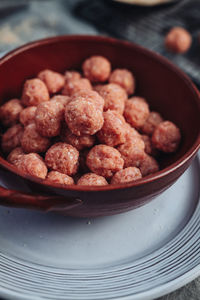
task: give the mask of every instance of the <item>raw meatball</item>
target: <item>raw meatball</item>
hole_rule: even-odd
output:
[[[35,123],[32,123],[25,127],[24,132],[21,139],[21,145],[24,152],[28,153],[33,152],[38,153],[45,152],[48,148],[50,145],[50,140],[46,137],[41,136],[37,130],[36,127]]]
[[[84,100],[90,101],[91,102],[95,104],[97,108],[103,111],[104,105],[104,100],[97,92],[90,90],[82,90],[77,92],[71,97],[71,101],[75,100],[79,100],[80,102]]]
[[[43,136],[49,137],[53,137],[59,135],[61,130],[61,123],[64,119],[64,108],[63,104],[57,101],[53,100],[52,101],[40,103],[37,108],[35,116],[35,120],[37,131]]]
[[[69,175],[72,175],[76,173],[78,168],[78,165],[79,153],[76,148],[68,144],[59,142],[61,143],[57,143],[50,147],[46,153],[45,157],[45,161],[48,167],[49,168],[56,171]]]
[[[43,81],[37,78],[28,80],[25,82],[22,94],[22,103],[26,106],[37,106],[39,103],[50,100],[49,99],[49,95],[48,90],[46,86]]]
[[[84,61],[83,66],[82,65],[84,76],[87,78],[92,82],[104,82],[109,78],[111,70],[111,65],[109,61],[104,57],[100,56],[92,56]]]
[[[125,138],[126,142],[131,142],[136,138],[134,137],[138,138],[141,138],[141,136],[137,130],[132,127],[131,127],[129,123],[125,123],[126,129],[126,133]]]
[[[10,153],[7,158],[8,162],[10,162],[12,164],[16,164],[16,163],[24,154],[23,149],[20,147],[16,147],[18,148],[13,149]]]
[[[128,167],[115,173],[113,177],[112,176],[111,184],[121,184],[131,182],[139,179],[142,178],[142,175],[139,169],[135,167]]]
[[[65,120],[68,126],[72,133],[78,136],[87,134],[88,135],[92,135],[94,134],[102,128],[104,120],[103,115],[101,110],[97,109],[95,103],[90,102],[85,100],[79,101],[78,97],[77,99],[72,101],[66,106],[65,115]]]
[[[136,128],[137,129],[142,127],[147,119],[149,115],[149,109],[148,104],[142,101],[141,101],[140,97],[138,100],[138,97],[132,97],[125,102],[125,105],[124,116],[127,122],[131,124],[130,125]]]
[[[159,124],[164,121],[163,120],[163,119],[159,113],[157,112],[152,111],[149,115],[142,127],[141,130],[144,133],[148,135],[152,135],[154,130],[158,124]]]
[[[75,147],[79,151],[85,148],[89,148],[93,146],[95,142],[95,136],[88,135],[84,135],[78,136],[74,135],[67,127],[68,126],[63,126],[62,130],[61,131],[61,140],[66,143],[70,144]]]
[[[42,158],[38,154],[34,153],[28,153],[30,154],[23,155],[19,160],[15,161],[15,166],[23,172],[29,175],[41,178],[41,179],[45,179],[47,174],[47,168]]]
[[[70,185],[74,184],[74,182],[73,178],[65,174],[55,171],[50,171],[52,172],[49,172],[47,176],[46,181],[50,181],[57,184]]]
[[[145,156],[143,160],[142,160],[140,165],[139,167],[142,174],[142,176],[146,176],[148,175],[156,172],[159,171],[159,166],[156,160],[152,157],[146,154],[145,155]]]
[[[78,79],[74,79],[68,80],[65,84],[63,89],[62,92],[63,95],[67,95],[70,96],[79,91],[84,89],[91,90],[92,90],[92,86],[89,80],[85,78],[82,78]]]
[[[175,124],[169,121],[164,121],[159,124],[154,131],[152,138],[153,145],[158,149],[164,152],[168,153],[175,152],[177,149],[179,145],[181,137],[180,131]]]
[[[103,98],[105,102],[104,109],[104,111],[111,110],[113,110],[118,112],[121,114],[123,114],[125,105],[125,100],[127,100],[127,94],[125,90],[123,88],[116,84],[106,84],[108,85],[104,85],[99,91],[99,93]]]
[[[166,36],[165,39],[165,45],[168,50],[175,53],[183,53],[187,52],[190,47],[192,42],[192,38],[190,33],[186,30],[184,28],[178,27],[173,27]]]
[[[103,113],[104,121],[103,127],[101,129],[97,134],[97,136],[99,140],[102,144],[105,144],[113,147],[122,144],[126,141],[126,135],[127,129],[125,125],[125,121],[124,119],[118,112],[109,110]]]
[[[71,97],[64,95],[56,95],[54,96],[49,100],[54,101],[55,101],[62,104],[64,107],[71,101]]]
[[[69,71],[67,70],[64,75],[65,81],[73,80],[80,79],[81,78],[81,74],[79,72],[75,71]]]
[[[20,114],[20,123],[24,125],[25,126],[29,125],[30,124],[35,122],[35,114],[37,107],[35,106],[31,106],[29,107],[28,107],[22,110]]]
[[[127,94],[130,95],[134,93],[135,89],[135,78],[134,78],[132,73],[126,69],[115,69],[111,74],[109,79],[109,83],[114,83],[119,85],[126,90]]]
[[[158,154],[158,151],[154,146],[152,142],[150,137],[147,135],[141,135],[141,137],[145,145],[145,152],[150,155],[155,156]]]
[[[101,186],[108,185],[108,183],[105,178],[94,173],[88,173],[86,174],[85,174],[78,180],[77,185],[81,185],[94,186]]]
[[[142,138],[136,138],[131,142],[126,142],[126,143],[121,145],[117,148],[120,153],[124,161],[124,167],[139,167],[145,156],[144,147],[144,142],[140,139]]]
[[[95,173],[99,175],[108,178],[112,178],[113,174],[122,169],[123,169],[124,162],[119,151],[112,147],[105,145],[96,145],[96,146],[92,148],[88,154],[86,161],[86,163],[90,170]]]
[[[21,145],[21,141],[23,133],[23,128],[20,124],[16,124],[8,129],[7,130],[2,136],[1,144],[3,152],[8,153],[15,148]]]
[[[19,119],[20,112],[23,110],[23,106],[21,104],[20,100],[16,99],[12,99],[4,104],[0,107],[0,121],[4,126],[8,127],[13,125],[17,123]]]
[[[38,74],[38,78],[42,80],[46,85],[49,92],[50,93],[56,93],[61,90],[64,86],[65,82],[64,76],[61,74],[57,72],[50,70],[47,69],[42,71]]]

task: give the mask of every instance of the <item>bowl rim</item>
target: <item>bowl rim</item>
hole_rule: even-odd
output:
[[[172,63],[166,58],[159,54],[134,43],[109,37],[92,35],[58,35],[60,36],[50,37],[46,38],[27,43],[9,52],[0,59],[0,66],[13,57],[27,50],[43,45],[64,41],[76,41],[76,40],[102,42],[115,45],[128,47],[129,48],[133,48],[137,51],[141,52],[152,59],[157,61],[164,66],[172,71],[184,81],[194,95],[194,100],[198,103],[200,111],[200,94],[197,88],[189,77],[180,69]],[[8,162],[0,155],[0,167],[9,171],[25,179],[45,186],[51,188],[56,188],[65,191],[87,192],[104,191],[109,191],[128,188],[136,187],[147,184],[162,178],[168,175],[178,169],[194,157],[200,147],[200,129],[195,141],[188,151],[180,158],[177,161],[163,169],[153,174],[151,174],[140,179],[132,182],[122,184],[99,186],[64,185],[55,183],[51,183],[42,179],[29,175],[24,173]]]

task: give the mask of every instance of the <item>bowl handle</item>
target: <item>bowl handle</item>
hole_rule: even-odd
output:
[[[19,191],[6,189],[1,186],[0,187],[0,205],[6,206],[17,207],[25,208],[29,208],[47,211],[58,211],[67,210],[73,208],[82,204],[82,200],[76,198],[70,197],[72,198],[67,198],[64,196],[56,196],[58,195],[48,196],[36,194],[32,194],[24,193]]]

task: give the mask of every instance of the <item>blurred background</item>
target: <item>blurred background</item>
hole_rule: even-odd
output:
[[[139,44],[165,56],[182,69],[189,75],[196,84],[200,86],[200,44],[199,40],[200,28],[200,0],[123,0],[130,3],[120,3],[120,0],[116,1],[108,0],[47,0],[0,0],[0,54],[11,50],[23,44],[34,40],[52,36],[68,34],[82,34],[105,35],[131,41]],[[164,39],[168,31],[175,26],[181,26],[188,30],[192,36],[193,42],[188,52],[184,54],[174,54],[167,51],[164,45]],[[179,290],[160,299],[164,300],[200,300],[200,278]],[[129,4],[134,1],[136,4]]]

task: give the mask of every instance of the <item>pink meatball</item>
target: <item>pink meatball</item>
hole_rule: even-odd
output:
[[[132,97],[125,102],[125,105],[124,116],[127,122],[131,124],[130,125],[136,128],[137,129],[142,127],[147,119],[149,115],[149,109],[148,104],[140,100],[140,97],[138,100],[138,97]]]
[[[104,82],[109,78],[111,70],[111,65],[109,61],[104,57],[100,56],[92,56],[84,61],[83,66],[82,65],[84,76],[87,78],[92,82]]]
[[[71,101],[77,100],[81,102],[81,101],[86,100],[91,102],[95,104],[97,108],[103,111],[104,105],[104,100],[97,92],[90,90],[82,90],[77,92],[71,97]]]
[[[108,178],[112,178],[113,174],[122,169],[123,169],[124,162],[119,151],[112,147],[105,145],[97,145],[92,148],[88,154],[86,161],[87,166],[90,170],[98,175]]]
[[[88,173],[86,174],[85,174],[78,180],[77,185],[96,186],[101,186],[108,185],[108,183],[104,177],[96,174],[94,173]]]
[[[141,135],[141,137],[145,145],[145,152],[150,155],[155,156],[158,154],[158,151],[154,146],[152,142],[150,137],[147,135]]]
[[[64,86],[65,82],[64,76],[61,74],[57,72],[50,70],[47,69],[42,71],[38,74],[38,78],[42,80],[45,83],[50,94],[55,93],[56,93],[61,90]]]
[[[15,148],[21,145],[21,141],[23,134],[23,128],[20,124],[16,124],[9,128],[7,130],[2,136],[1,143],[1,145],[3,152],[8,153],[14,149]]]
[[[157,112],[152,111],[149,115],[142,127],[141,130],[144,134],[151,135],[153,134],[154,130],[158,124],[159,124],[164,121],[163,120],[163,119],[159,113]]]
[[[76,71],[72,71],[71,69],[71,71],[67,70],[64,74],[65,81],[67,81],[79,79],[81,78],[81,74],[80,73]]]
[[[109,79],[109,83],[114,83],[119,85],[123,88],[124,88],[128,95],[130,95],[134,93],[135,89],[135,79],[132,73],[126,69],[115,69],[111,74]]]
[[[64,95],[56,95],[54,96],[49,100],[54,101],[55,101],[62,104],[64,107],[71,101],[71,97]]]
[[[126,143],[121,145],[117,148],[121,155],[124,161],[124,167],[139,167],[145,156],[144,147],[144,145],[143,141],[139,138],[135,138],[134,141],[130,142],[126,142]]]
[[[33,152],[37,153],[41,153],[46,151],[50,145],[50,140],[46,137],[41,136],[39,132],[37,130],[35,123],[32,123],[25,127],[24,132],[21,139],[21,145],[24,152],[28,153]]]
[[[18,122],[20,113],[23,109],[23,106],[21,105],[21,101],[17,99],[13,99],[3,104],[0,108],[0,121],[4,126],[8,127],[14,125]]]
[[[52,101],[40,103],[37,108],[35,116],[35,120],[37,131],[43,136],[49,137],[53,137],[59,135],[61,130],[61,123],[64,119],[64,108],[63,104],[59,102],[54,100],[54,102],[52,99]]]
[[[156,160],[152,157],[146,154],[139,167],[142,174],[142,176],[146,176],[156,172],[159,171],[159,166]]]
[[[106,84],[108,85],[104,85],[100,90],[99,93],[103,98],[105,102],[104,109],[104,111],[111,110],[113,110],[118,112],[121,114],[123,114],[125,105],[125,100],[127,100],[127,94],[125,90],[123,88],[116,84]]]
[[[104,120],[103,117],[102,111],[96,108],[96,105],[90,101],[83,100],[81,101],[80,102],[78,98],[77,99],[72,101],[66,106],[65,115],[65,120],[68,126],[72,133],[78,136],[85,135],[85,134],[89,135],[93,135],[94,134],[102,128]]]
[[[125,135],[126,137],[126,130],[125,121],[124,119],[118,112],[109,110],[103,113],[104,121],[103,127],[101,129],[97,134],[99,141],[103,144],[114,147],[120,144],[123,144],[126,140]]]
[[[27,174],[33,176],[43,179],[45,179],[47,174],[47,168],[42,158],[38,154],[34,153],[31,153],[21,156],[21,158],[16,161],[15,160],[15,165],[18,169]]]
[[[88,135],[84,135],[78,136],[74,135],[67,127],[68,126],[63,126],[61,133],[61,140],[66,143],[70,144],[75,147],[79,151],[85,148],[89,148],[93,146],[95,142],[95,136]]]
[[[22,103],[26,106],[37,106],[39,103],[50,100],[49,99],[49,93],[47,88],[43,81],[37,78],[33,79],[31,79],[26,81],[23,88],[22,97]]]
[[[62,91],[62,94],[65,95],[70,96],[79,91],[84,89],[91,90],[92,90],[92,86],[90,82],[87,78],[81,78],[79,79],[73,79],[69,80],[66,82]]]
[[[45,158],[46,165],[52,170],[60,172],[64,174],[71,175],[75,174],[77,172],[78,166],[79,153],[76,148],[68,144],[59,142],[61,143],[57,143],[50,147],[46,153]]]
[[[35,122],[35,114],[37,107],[35,106],[31,106],[29,107],[28,107],[22,110],[20,114],[20,123],[24,125],[25,126],[29,125],[30,124]]]
[[[165,39],[165,45],[168,50],[175,53],[183,53],[187,52],[190,47],[192,43],[192,37],[190,33],[186,30],[184,28],[178,27],[173,27],[166,36]]]
[[[8,159],[6,160],[12,164],[16,164],[16,163],[24,154],[23,149],[20,147],[16,147],[18,148],[13,149],[10,153],[7,158]]]
[[[46,181],[50,181],[57,184],[67,185],[71,185],[75,183],[74,182],[73,178],[65,174],[55,171],[50,171],[47,176]]]
[[[153,144],[157,149],[167,153],[175,152],[177,149],[179,145],[181,138],[181,134],[179,128],[173,123],[169,121],[164,121],[159,124],[154,131],[153,135],[152,136],[152,142]]]
[[[131,182],[139,179],[142,178],[142,175],[139,169],[135,167],[128,167],[115,173],[111,180],[111,184],[121,184]]]
[[[131,127],[129,123],[125,123],[126,129],[126,133],[125,138],[126,142],[130,142],[128,141],[132,142],[135,138],[135,137],[137,138],[141,138],[141,136],[137,130],[135,128]]]

